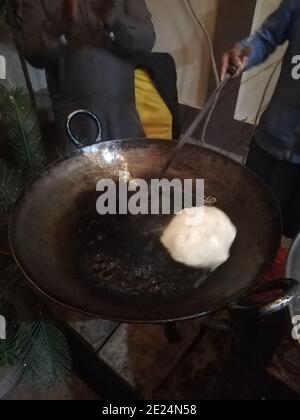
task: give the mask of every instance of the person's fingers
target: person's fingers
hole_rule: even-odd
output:
[[[249,61],[249,57],[248,56],[244,56],[242,60],[242,64],[241,68],[242,66],[242,71],[243,71],[245,70],[247,66]]]
[[[222,60],[221,79],[222,81],[229,71],[233,77],[239,77],[247,67],[251,50],[250,48],[242,48],[238,45],[223,55]]]
[[[246,66],[247,68],[249,62],[249,58],[251,54],[251,50],[250,48],[246,48],[243,50],[242,62],[243,70],[245,70]]]
[[[235,55],[236,54],[233,50],[232,52],[224,54],[222,61],[222,65],[221,80],[225,80],[224,79],[227,73],[232,73],[232,77],[236,77],[241,74],[242,61],[239,56]]]
[[[238,69],[242,66],[242,61],[240,57],[239,56],[236,56],[232,57],[231,63]]]
[[[227,73],[228,67],[229,67],[230,55],[229,53],[225,53],[224,55],[223,53],[222,60],[221,77],[221,81],[223,81]]]
[[[235,71],[233,75],[235,77],[239,77],[243,70],[243,64],[242,60],[239,56],[235,56],[233,57],[232,58],[232,65]]]
[[[234,77],[240,77],[241,75],[245,70],[248,64],[249,58],[248,54],[246,54],[242,53],[240,56],[236,57],[233,58],[233,65],[236,69],[236,71],[234,75]]]

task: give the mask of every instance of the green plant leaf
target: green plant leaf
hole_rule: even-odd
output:
[[[27,286],[22,275],[15,266],[11,265],[5,272],[2,271],[0,279],[0,314],[7,319],[7,340],[0,340],[0,366],[12,366],[19,362],[25,365],[27,376],[35,385],[44,389],[49,386],[55,384],[68,382],[72,365],[71,357],[69,347],[66,339],[60,328],[56,323],[51,313],[40,301],[36,294]]]
[[[17,171],[10,167],[4,162],[0,160],[0,210],[5,211],[3,212],[8,212],[11,207],[14,203],[22,187],[21,178]]]
[[[71,357],[68,345],[65,336],[59,327],[45,308],[40,309],[40,316],[35,321],[32,326],[32,335],[33,339],[31,343],[27,365],[30,373],[34,375],[40,386],[44,388],[56,384],[68,382],[72,365]]]
[[[0,366],[10,366],[19,363],[26,365],[26,372],[36,385],[44,387],[51,384],[68,381],[72,364],[67,340],[48,309],[41,302],[37,296],[28,286],[18,268],[14,263],[9,263],[7,267],[0,267],[0,312],[7,320],[7,340],[0,340]],[[6,135],[10,160],[10,164],[0,161],[0,210],[9,211],[21,189],[29,177],[40,171],[46,162],[46,158],[37,114],[24,90],[19,88],[8,90],[0,85],[0,111]]]
[[[12,161],[18,169],[22,172],[28,173],[28,175],[32,175],[38,172],[46,163],[46,154],[44,149],[37,111],[33,109],[30,99],[23,89],[17,87],[9,90],[0,85],[0,110],[3,118],[3,122],[6,130],[6,135]]]

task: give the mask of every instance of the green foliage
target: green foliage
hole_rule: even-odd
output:
[[[43,305],[23,280],[22,276],[16,267],[12,266],[2,273],[0,284],[1,285],[0,302],[0,314],[5,317],[7,324],[7,340],[0,340],[0,366],[13,366],[18,363],[26,365],[26,373],[35,383],[44,388],[51,385],[66,381],[68,379],[72,364],[69,349],[64,335],[56,324],[47,308]]]
[[[9,167],[7,163],[0,160],[0,210],[7,213],[15,201],[20,191],[22,185],[21,178],[17,171],[13,168]]]
[[[32,374],[37,378],[41,386],[46,387],[53,384],[57,384],[65,381],[69,376],[72,364],[70,354],[65,336],[52,318],[50,314],[45,307],[40,306],[39,311],[35,313],[34,321],[32,324],[32,335],[31,346],[28,353],[27,367]]]
[[[27,175],[32,175],[39,171],[46,163],[45,151],[43,145],[41,132],[37,113],[34,109],[27,94],[20,88],[15,88],[8,90],[2,86],[0,88],[0,107],[3,123],[6,129],[7,144],[12,162],[19,171],[23,172]]]
[[[22,274],[13,262],[9,260],[9,264],[0,264],[0,315],[5,317],[7,324],[7,340],[0,340],[0,368],[9,366],[22,365],[26,366],[26,372],[36,385],[44,387],[68,380],[71,367],[71,359],[68,344],[60,328],[55,323],[51,314],[27,285]],[[0,160],[0,210],[8,215],[22,188],[30,178],[41,170],[47,161],[42,139],[37,113],[32,106],[28,96],[24,90],[19,88],[8,90],[0,85],[0,114],[5,133],[7,155],[5,160]]]

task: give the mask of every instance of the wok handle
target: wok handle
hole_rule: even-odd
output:
[[[290,305],[299,290],[299,282],[295,280],[286,278],[287,279],[277,279],[255,289],[249,294],[230,306],[231,309],[236,310],[253,312],[260,316],[264,316],[269,315],[284,309]]]
[[[71,129],[71,123],[75,117],[79,115],[83,115],[87,116],[92,119],[95,123],[97,128],[97,135],[94,144],[99,143],[102,141],[102,126],[100,121],[98,117],[90,111],[88,110],[80,109],[71,113],[67,118],[66,127],[67,133],[69,137],[72,142],[77,148],[81,148],[85,146],[80,140],[76,138]]]

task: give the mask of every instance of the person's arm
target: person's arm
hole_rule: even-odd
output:
[[[258,65],[266,60],[276,49],[280,45],[287,41],[294,17],[295,17],[295,9],[293,6],[294,1],[287,0],[283,0],[280,6],[264,23],[260,30],[259,30],[251,37],[245,40],[241,41],[240,45],[245,48],[246,47],[250,48],[249,60],[247,66],[249,68]]]
[[[147,52],[151,52],[155,43],[156,39],[154,27],[151,17],[152,17],[146,5],[145,0],[116,0],[113,14],[110,15],[108,21],[108,28],[115,34],[115,43],[122,49],[129,52],[140,51]]]
[[[292,27],[293,21],[299,9],[298,3],[294,0],[282,0],[281,4],[277,10],[266,20],[261,28],[253,35],[235,45],[231,50],[224,54],[222,65],[222,77],[224,77],[230,65],[233,65],[238,68],[238,75],[243,71],[249,69],[262,63],[275,51],[278,46],[283,44],[288,38],[290,28]]]

